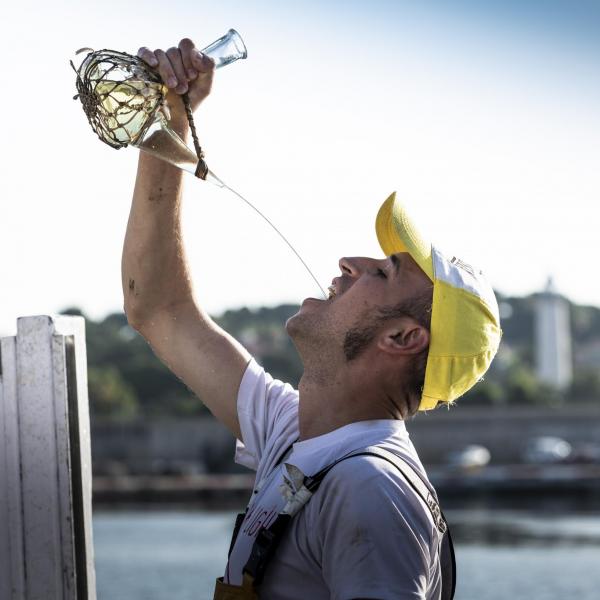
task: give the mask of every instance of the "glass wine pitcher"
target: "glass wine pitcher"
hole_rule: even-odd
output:
[[[186,109],[194,138],[195,150],[190,149],[169,125],[169,114],[164,100],[168,91],[157,72],[140,59],[125,53],[109,50],[94,51],[86,48],[77,52],[89,51],[82,63],[76,71],[78,95],[91,126],[101,140],[114,148],[133,146],[208,181],[220,186],[225,185],[207,167],[196,137],[192,114],[188,103]],[[241,36],[231,28],[224,36],[211,43],[201,51],[213,59],[217,69],[236,61],[247,57],[247,50]],[[187,103],[187,93],[181,99]]]

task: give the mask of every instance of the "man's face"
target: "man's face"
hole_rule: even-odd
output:
[[[377,259],[364,257],[342,258],[339,262],[341,275],[333,279],[328,300],[321,300],[310,298],[305,299],[298,313],[289,319],[286,325],[287,331],[301,349],[307,343],[314,342],[325,343],[331,350],[331,345],[342,347],[347,332],[369,322],[369,316],[377,313],[377,309],[393,306],[431,289],[432,284],[430,280],[408,253],[399,253],[383,259]]]

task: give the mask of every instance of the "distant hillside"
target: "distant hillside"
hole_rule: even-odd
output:
[[[89,384],[92,413],[97,417],[119,420],[197,415],[206,410],[200,401],[156,359],[149,346],[127,323],[123,313],[114,313],[97,322],[86,317]],[[566,402],[600,402],[600,308],[571,305],[571,316],[575,365],[575,380],[571,389],[563,395],[538,383],[533,372],[534,297],[505,297],[498,295],[502,310],[507,316],[502,323],[504,335],[500,351],[485,379],[466,395],[464,400],[474,404],[558,404]],[[215,320],[242,343],[273,376],[297,386],[302,370],[300,359],[284,328],[285,321],[298,310],[298,305],[283,305],[270,308],[229,310]],[[62,311],[66,314],[83,314],[77,307]]]

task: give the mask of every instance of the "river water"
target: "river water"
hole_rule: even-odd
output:
[[[466,511],[455,510],[445,512],[455,537],[458,574],[456,600],[598,600],[600,593],[600,514],[562,514],[523,512],[481,509]],[[98,600],[202,600],[212,598],[213,578],[222,574],[235,514],[230,512],[180,511],[139,511],[115,512],[99,511],[94,514],[94,537]]]

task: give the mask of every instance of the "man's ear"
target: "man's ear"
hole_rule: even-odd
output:
[[[388,327],[385,327],[378,339],[378,348],[389,353],[399,355],[411,355],[418,354],[425,350],[429,345],[430,339],[430,333],[426,328],[409,318],[405,318],[396,321]]]

